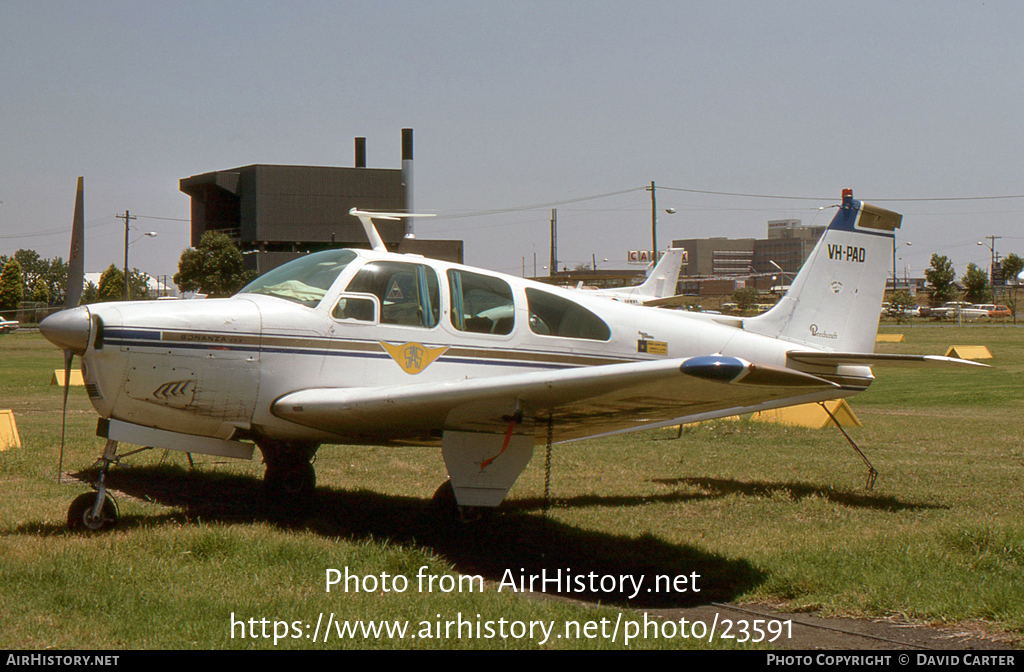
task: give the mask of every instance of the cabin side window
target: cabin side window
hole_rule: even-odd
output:
[[[374,297],[343,294],[339,299],[332,311],[332,317],[338,320],[352,320],[373,323],[377,321],[377,302]]]
[[[572,338],[606,341],[610,339],[611,333],[607,324],[591,311],[576,303],[560,296],[528,287],[526,293],[529,312],[530,329],[536,334]]]
[[[450,318],[453,327],[459,331],[500,335],[510,334],[514,327],[515,310],[511,287],[505,282],[497,278],[470,272],[451,269],[447,273],[450,288],[451,304]]]
[[[366,264],[359,270],[346,289],[348,293],[373,294],[380,302],[379,323],[428,328],[435,327],[439,321],[439,282],[435,271],[427,265],[385,261],[374,261]]]

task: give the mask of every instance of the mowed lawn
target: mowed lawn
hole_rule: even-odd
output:
[[[882,328],[906,335],[903,343],[877,345],[880,352],[943,354],[950,345],[987,345],[993,356],[990,369],[877,368],[875,385],[849,402],[864,426],[847,430],[881,474],[871,490],[866,488],[867,468],[837,430],[784,427],[744,419],[554,446],[548,473],[542,446],[496,517],[470,525],[442,526],[426,506],[446,474],[437,449],[324,446],[317,456],[318,491],[313,503],[299,508],[268,504],[260,496],[261,461],[231,461],[155,450],[131,456],[110,472],[122,519],[116,530],[102,535],[66,532],[66,506],[89,486],[75,477],[57,484],[62,390],[48,384],[63,355],[34,333],[0,336],[0,409],[14,410],[23,446],[0,453],[0,603],[0,646],[7,648],[83,648],[622,647],[622,637],[541,638],[540,632],[487,637],[485,622],[580,622],[642,618],[642,609],[727,602],[767,602],[790,609],[875,617],[892,616],[933,623],[975,622],[996,633],[1019,634],[1024,627],[1024,501],[1020,495],[1024,474],[1024,330],[1008,326],[923,326]],[[643,577],[649,588],[657,576],[692,578],[686,589],[636,593],[626,585],[571,593],[575,601],[536,599],[498,586],[545,571],[604,577]],[[425,632],[415,639],[359,634],[314,642],[310,636],[319,619],[407,621],[413,629],[463,618],[482,626],[477,632]],[[83,387],[70,390],[64,470],[77,475],[96,461],[103,446]],[[665,637],[634,639],[632,647],[714,647],[736,643]],[[358,590],[325,589],[330,568],[363,578]],[[242,636],[249,619],[284,625],[279,638]],[[485,578],[483,591],[456,586],[460,575]],[[405,578],[408,587],[387,585],[384,576]]]

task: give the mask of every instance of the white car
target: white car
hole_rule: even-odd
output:
[[[953,301],[944,304],[932,312],[932,317],[938,314],[947,319],[956,319],[960,318],[968,320],[974,320],[983,317],[987,317],[988,311],[980,308],[968,302],[958,301]]]
[[[0,334],[8,333],[8,332],[16,330],[19,326],[19,322],[17,321],[0,318]]]

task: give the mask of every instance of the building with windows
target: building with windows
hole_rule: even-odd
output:
[[[672,247],[686,249],[687,253],[686,261],[681,265],[680,277],[720,276],[731,277],[749,275],[752,261],[755,239],[730,239],[722,237],[679,240],[672,241]]]
[[[313,251],[345,247],[368,248],[369,244],[359,219],[348,214],[351,208],[389,212],[410,212],[412,203],[412,130],[402,129],[402,169],[367,168],[365,164],[365,138],[356,138],[356,167],[334,167],[256,164],[195,175],[180,180],[179,189],[191,197],[191,244],[196,247],[206,231],[219,231],[232,238],[245,255],[247,267],[262,274],[288,261]],[[378,230],[389,250],[461,262],[463,257],[463,242],[454,240],[423,240],[410,236],[412,224],[405,221],[374,220]]]
[[[766,239],[730,239],[722,237],[673,241],[672,246],[687,249],[688,261],[681,267],[679,289],[680,293],[705,295],[714,294],[727,294],[742,286],[755,287],[762,289],[787,285],[799,271],[827,227],[823,226],[803,226],[799,219],[769,220]]]
[[[827,227],[823,226],[803,226],[800,220],[794,219],[768,221],[768,238],[756,241],[752,263],[754,270],[759,273],[775,273],[781,268],[785,273],[795,275],[805,262]]]

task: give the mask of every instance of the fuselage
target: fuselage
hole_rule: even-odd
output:
[[[342,258],[335,252],[320,264],[337,272],[333,277],[289,276],[286,271],[270,281],[258,281],[233,298],[95,304],[74,310],[88,311],[89,339],[83,358],[83,375],[91,401],[101,416],[157,429],[227,439],[241,430],[265,437],[328,443],[344,441],[344,437],[281,419],[272,413],[273,402],[288,393],[314,388],[361,388],[450,381],[523,372],[716,354],[739,357],[757,364],[786,367],[787,351],[810,348],[745,331],[737,318],[722,324],[710,316],[628,305],[485,270],[412,256],[372,251],[352,251]]]

